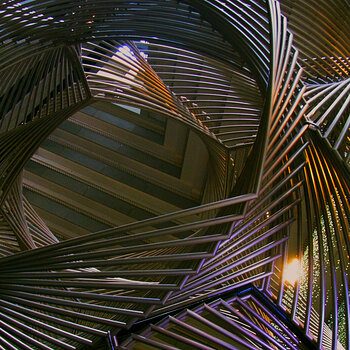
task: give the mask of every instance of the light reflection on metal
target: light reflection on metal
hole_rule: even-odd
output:
[[[299,281],[301,273],[301,269],[299,261],[296,257],[295,259],[288,263],[289,264],[285,267],[284,274],[284,279],[292,285],[293,285],[298,281]]]

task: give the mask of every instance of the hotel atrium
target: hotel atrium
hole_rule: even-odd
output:
[[[128,350],[291,349],[350,350],[350,230],[350,1],[344,0],[75,0],[1,0],[0,11],[0,349],[121,349]]]

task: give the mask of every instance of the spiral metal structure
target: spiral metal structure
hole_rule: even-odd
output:
[[[9,0],[0,2],[0,348],[6,349],[350,349],[350,313],[349,290],[350,254],[350,40],[350,4],[342,0],[147,0],[138,2],[126,0],[26,0]],[[296,259],[300,275],[295,282],[289,281],[285,271],[292,258]]]

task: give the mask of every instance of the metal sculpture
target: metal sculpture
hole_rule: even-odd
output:
[[[349,262],[350,250],[349,227],[349,166],[350,162],[349,103],[349,6],[340,0],[315,2],[269,1],[171,1],[35,1],[3,1],[0,6],[0,114],[1,118],[0,209],[1,222],[0,239],[0,346],[5,349],[137,348],[237,348],[350,348]],[[23,194],[23,184],[29,189],[37,178],[21,172],[30,158],[69,177],[92,183],[83,166],[63,169],[49,162],[48,151],[35,152],[60,124],[88,106],[103,106],[107,102],[149,111],[188,128],[205,146],[209,158],[208,174],[200,204],[171,212],[149,209],[155,216],[63,240],[57,238]],[[74,121],[80,128],[113,139],[103,123],[93,125],[81,116]],[[290,284],[285,273],[286,266],[293,257],[298,260],[304,275]],[[150,201],[139,206],[145,210],[152,205]],[[137,335],[127,331],[131,326],[141,334]],[[141,331],[137,325],[149,326]],[[315,7],[321,16],[315,18]],[[250,287],[241,295],[243,286]]]

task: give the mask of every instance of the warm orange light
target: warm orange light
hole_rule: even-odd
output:
[[[284,279],[292,285],[293,285],[299,280],[301,273],[301,268],[299,260],[296,258],[295,258],[285,267],[284,272]]]

